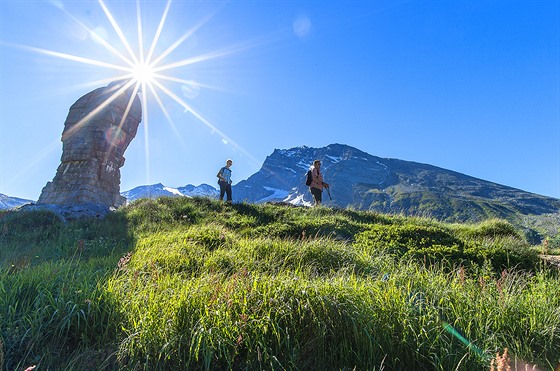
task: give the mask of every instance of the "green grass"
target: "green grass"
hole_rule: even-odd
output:
[[[204,370],[290,370],[294,369],[385,370],[459,370],[488,369],[495,354],[507,348],[512,360],[538,365],[542,370],[553,369],[560,363],[560,287],[557,272],[538,261],[537,252],[511,224],[497,219],[475,224],[447,224],[424,218],[411,218],[328,208],[305,208],[275,205],[228,204],[204,198],[161,198],[157,200],[141,200],[102,219],[64,223],[48,212],[4,212],[0,216],[0,370],[14,370],[36,365],[38,369],[155,370],[183,369]]]

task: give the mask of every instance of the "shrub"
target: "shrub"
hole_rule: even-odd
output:
[[[554,237],[548,238],[547,239],[548,248],[551,249],[560,249],[560,232],[558,235],[557,233]]]
[[[459,233],[467,239],[482,240],[490,238],[511,237],[522,239],[521,235],[512,224],[504,220],[495,219],[485,221],[473,226],[461,226],[459,229]]]
[[[519,269],[535,270],[540,262],[538,254],[528,243],[521,239],[509,236],[510,237],[487,238],[481,241],[474,242],[470,241],[464,251],[465,256],[470,260],[479,262],[487,260],[490,261],[495,271],[499,272],[506,268],[515,267]]]
[[[462,242],[443,229],[433,226],[428,226],[409,224],[403,225],[374,225],[368,230],[357,235],[355,245],[364,247],[373,251],[383,251],[400,258],[410,251],[417,251],[435,246],[440,246],[440,251],[445,247],[452,249],[458,250],[462,249]]]
[[[538,255],[509,223],[500,221],[490,221],[469,229],[462,230],[458,235],[469,236],[466,242],[447,231],[436,226],[407,224],[386,226],[377,225],[368,230],[357,235],[355,246],[362,247],[373,252],[386,252],[398,258],[411,258],[428,263],[432,263],[444,260],[452,264],[471,264],[480,265],[487,259],[498,272],[505,268],[514,267],[533,270],[537,267],[539,262]]]

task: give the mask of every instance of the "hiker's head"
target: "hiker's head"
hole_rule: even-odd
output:
[[[313,163],[313,165],[315,168],[319,168],[321,164],[321,161],[319,160],[315,160]]]
[[[226,166],[228,167],[232,165],[233,163],[234,162],[230,159],[229,158],[226,162]]]

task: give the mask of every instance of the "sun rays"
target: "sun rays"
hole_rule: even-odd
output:
[[[211,15],[200,20],[182,33],[178,38],[172,40],[162,37],[170,26],[168,22],[173,2],[169,0],[161,8],[161,15],[154,32],[148,32],[143,22],[142,8],[140,0],[136,0],[136,6],[130,3],[131,15],[135,12],[135,27],[125,27],[119,23],[119,19],[111,10],[109,4],[102,0],[97,2],[110,26],[110,35],[113,41],[107,36],[108,32],[99,32],[100,28],[91,28],[65,8],[61,2],[57,7],[76,25],[89,36],[107,57],[88,57],[63,51],[25,45],[10,45],[50,57],[69,61],[108,71],[110,76],[87,84],[102,84],[117,83],[114,91],[106,100],[77,123],[74,130],[78,130],[84,124],[100,112],[125,91],[132,92],[129,103],[129,108],[138,92],[141,99],[145,140],[146,178],[150,178],[149,162],[150,156],[149,136],[151,114],[148,109],[150,101],[158,108],[178,139],[183,143],[177,123],[173,119],[166,102],[172,101],[208,128],[211,133],[218,133],[222,143],[227,143],[256,164],[257,160],[190,104],[187,100],[196,97],[201,89],[220,89],[194,80],[189,76],[185,76],[184,67],[227,56],[258,45],[260,43],[242,43],[199,55],[180,55],[180,47],[190,38],[210,19]],[[126,118],[126,114],[120,124],[121,128]]]

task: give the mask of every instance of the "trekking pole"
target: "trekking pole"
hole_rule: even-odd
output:
[[[330,190],[331,189],[327,188],[326,189],[330,200],[332,200],[331,193],[330,195]]]

